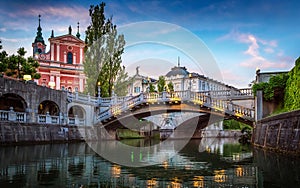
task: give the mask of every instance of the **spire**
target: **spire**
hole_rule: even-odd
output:
[[[180,57],[178,55],[178,67],[180,67]]]
[[[79,21],[77,24],[77,32],[76,36],[79,40],[80,39],[79,26]]]
[[[40,42],[44,44],[45,46],[44,40],[42,36],[42,29],[40,25],[40,22],[41,18],[40,20],[41,15],[38,15],[39,19],[39,24],[37,29],[37,33],[34,43]]]

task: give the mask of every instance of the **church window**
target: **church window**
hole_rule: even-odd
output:
[[[70,52],[68,52],[67,55],[67,63],[69,64],[73,64],[73,54]]]

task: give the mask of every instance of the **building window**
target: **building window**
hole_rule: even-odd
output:
[[[140,87],[134,87],[134,93],[140,93]]]
[[[67,55],[67,63],[69,64],[73,64],[73,54],[70,52],[68,52]]]

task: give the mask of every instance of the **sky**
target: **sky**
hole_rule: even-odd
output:
[[[285,1],[279,0],[250,1],[242,0],[226,0],[222,1],[214,0],[176,0],[172,1],[164,0],[159,1],[137,0],[106,0],[105,14],[107,18],[112,17],[113,23],[117,25],[119,34],[124,34],[126,44],[122,59],[125,66],[130,75],[134,74],[138,65],[140,74],[156,78],[160,75],[165,75],[169,70],[180,62],[180,66],[185,66],[189,72],[197,72],[230,85],[241,88],[246,87],[255,79],[255,73],[258,68],[263,72],[278,71],[289,71],[300,54],[300,49],[298,45],[300,40],[300,30],[299,17],[300,3],[296,0]],[[84,0],[56,1],[38,0],[26,1],[16,0],[12,1],[0,0],[0,38],[2,42],[3,49],[10,54],[15,54],[18,48],[23,47],[27,50],[27,56],[32,56],[32,44],[36,35],[38,24],[38,15],[41,14],[41,24],[43,36],[49,51],[49,44],[48,39],[53,29],[55,36],[67,34],[69,25],[73,27],[73,35],[77,33],[77,22],[81,23],[80,28],[81,39],[84,40],[84,32],[90,23],[89,10],[90,5],[98,5],[101,1]]]

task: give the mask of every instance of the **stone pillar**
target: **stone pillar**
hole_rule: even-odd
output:
[[[60,90],[60,76],[58,74],[56,77],[56,90]]]
[[[76,59],[76,53],[74,51],[73,56],[73,60],[74,64],[77,64]]]
[[[53,61],[54,59],[54,44],[51,44],[51,48],[50,51],[51,55],[50,60]]]
[[[79,55],[80,62],[78,63],[83,64],[83,48],[81,46],[80,51],[80,57]]]
[[[10,107],[9,115],[8,116],[8,120],[11,121],[16,121],[16,112],[14,112],[13,107]]]
[[[83,78],[84,80],[84,76],[82,75],[80,75],[79,78],[79,92],[83,92],[84,90],[83,86],[84,82]]]
[[[256,122],[261,119],[263,118],[263,92],[262,90],[258,90],[256,93],[255,102],[255,120]]]
[[[66,63],[67,63],[67,56],[65,51],[64,54],[63,58],[64,58],[63,62]]]
[[[61,45],[57,44],[56,55],[56,61],[60,61],[60,46]]]
[[[79,125],[79,119],[77,115],[75,115],[75,125],[79,126],[77,125]]]
[[[46,114],[46,122],[47,124],[51,124],[52,123],[50,114],[49,113],[48,111]]]
[[[163,91],[162,94],[162,99],[165,100],[166,98],[166,91]]]

